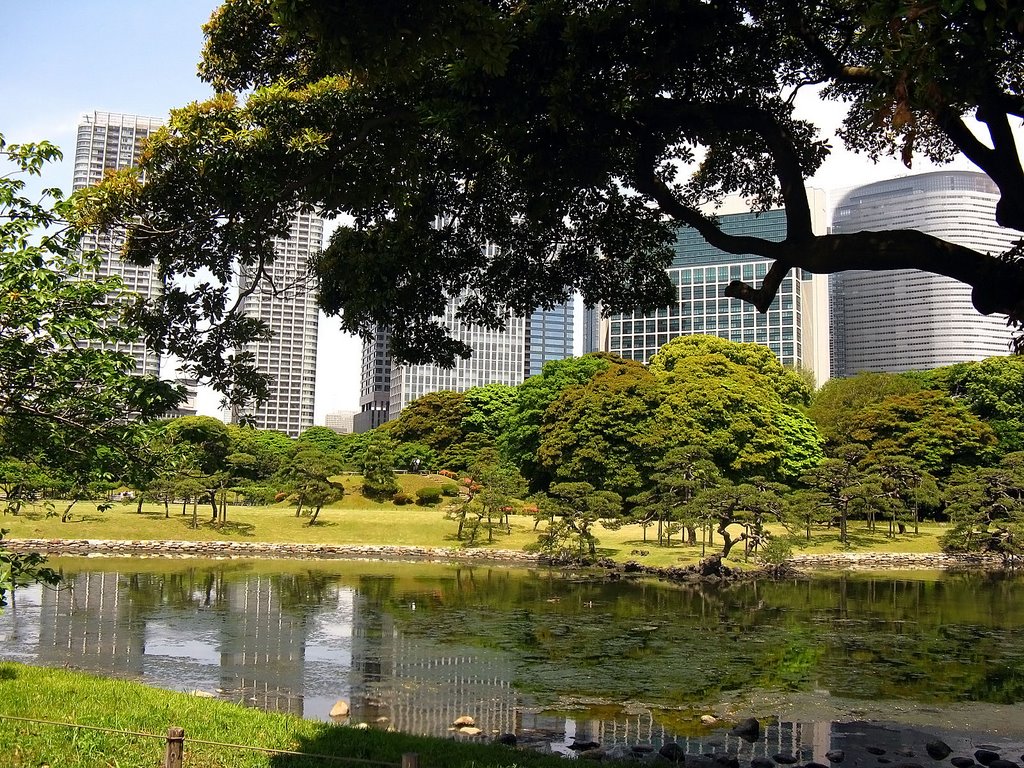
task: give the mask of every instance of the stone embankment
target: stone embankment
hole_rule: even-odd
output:
[[[845,552],[825,554],[796,554],[787,561],[787,565],[799,571],[828,569],[837,570],[913,570],[982,569],[1001,568],[1007,565],[1001,558],[990,556],[956,556],[939,553],[930,553]]]
[[[334,545],[286,543],[207,541],[109,540],[87,539],[4,539],[4,546],[12,551],[24,552],[31,551],[55,555],[78,556],[212,558],[362,559],[367,560],[482,561],[516,564],[538,564],[546,561],[539,554],[521,551],[478,548],[463,549],[388,545]]]

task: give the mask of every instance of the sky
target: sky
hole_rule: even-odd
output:
[[[212,90],[195,75],[203,41],[201,28],[218,4],[215,0],[178,0],[168,3],[151,0],[0,0],[0,43],[4,52],[5,71],[0,80],[0,131],[9,142],[48,140],[65,149],[65,161],[48,169],[45,185],[70,189],[77,124],[83,116],[96,110],[165,117],[170,109],[212,95]],[[320,316],[315,423],[322,424],[324,414],[335,410],[358,410],[360,341],[339,331],[337,320]],[[843,150],[840,142],[833,139],[834,153],[807,184],[831,191],[905,174],[909,171],[894,159],[877,165]],[[800,116],[814,120],[830,138],[843,115],[842,105],[822,103],[808,90],[797,102]],[[210,393],[201,394],[201,411],[212,414],[217,399]],[[925,162],[913,171],[929,170]],[[953,167],[970,168],[964,161]]]

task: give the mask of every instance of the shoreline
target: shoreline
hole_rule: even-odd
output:
[[[561,562],[540,553],[506,549],[433,547],[406,545],[342,545],[222,541],[71,539],[23,539],[3,539],[3,546],[15,552],[37,552],[57,556],[94,557],[147,557],[233,559],[320,559],[419,560],[431,562],[487,562],[509,565],[541,565],[573,568],[578,566]],[[819,554],[795,554],[784,565],[795,573],[824,571],[1003,569],[1012,568],[995,556],[953,556],[942,553],[909,553],[869,551]],[[663,567],[646,565],[632,561],[612,564],[607,562],[592,565],[597,569],[616,573],[671,578],[694,578],[694,566]],[[729,568],[742,578],[765,572],[761,570],[749,572]]]

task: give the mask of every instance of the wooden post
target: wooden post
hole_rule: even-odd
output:
[[[183,763],[184,741],[184,729],[179,727],[171,727],[168,729],[165,755],[163,768],[182,768]]]
[[[401,768],[419,768],[418,753],[403,753],[401,763]]]

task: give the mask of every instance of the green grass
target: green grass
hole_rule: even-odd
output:
[[[167,519],[162,505],[146,504],[138,515],[135,503],[118,503],[101,513],[94,503],[81,502],[74,507],[71,521],[62,523],[58,515],[48,515],[42,503],[28,504],[21,514],[0,516],[0,527],[9,529],[11,538],[233,541],[351,545],[397,545],[462,548],[470,542],[456,539],[457,523],[444,517],[449,499],[436,506],[400,505],[367,499],[360,494],[361,477],[346,475],[347,496],[340,502],[322,509],[316,526],[308,526],[308,517],[295,518],[295,508],[283,503],[270,506],[254,507],[229,504],[226,524],[212,524],[210,507],[198,506],[198,528],[191,528],[191,505],[183,516],[180,505],[172,507]],[[925,553],[941,551],[938,542],[944,527],[934,523],[922,524],[918,536],[910,532],[889,539],[886,524],[878,523],[875,531],[868,531],[865,521],[852,521],[849,526],[850,546],[845,548],[838,540],[838,530],[815,528],[808,543],[799,530],[792,533],[794,551],[823,554],[845,551],[861,551]],[[598,526],[599,555],[620,562],[634,560],[651,566],[664,567],[697,562],[702,556],[701,545],[682,545],[676,537],[671,548],[657,545],[654,528],[648,529],[646,542],[641,527],[633,525],[610,531]],[[538,536],[532,516],[512,515],[510,532],[496,527],[492,543],[487,541],[487,531],[482,528],[473,546],[522,550],[536,543]],[[437,476],[399,475],[402,491],[413,495],[416,489],[428,484],[440,485],[448,480]],[[706,548],[707,555],[720,550],[721,542],[716,535],[715,544]],[[735,548],[729,560],[742,562],[742,548]],[[780,526],[772,533],[787,534]]]
[[[37,668],[0,662],[0,716],[30,718],[163,736],[171,725],[185,729],[185,766],[192,768],[307,768],[355,764],[188,743],[190,739],[386,762],[400,764],[402,753],[418,753],[421,767],[480,768],[514,765],[541,768],[565,767],[562,759],[498,745],[465,743],[456,739],[423,738],[373,729],[361,730],[271,713],[219,701],[151,688],[137,683],[105,679],[70,671]],[[150,738],[0,719],[0,761],[11,768],[48,766],[133,768],[160,765],[165,748],[163,738]]]

